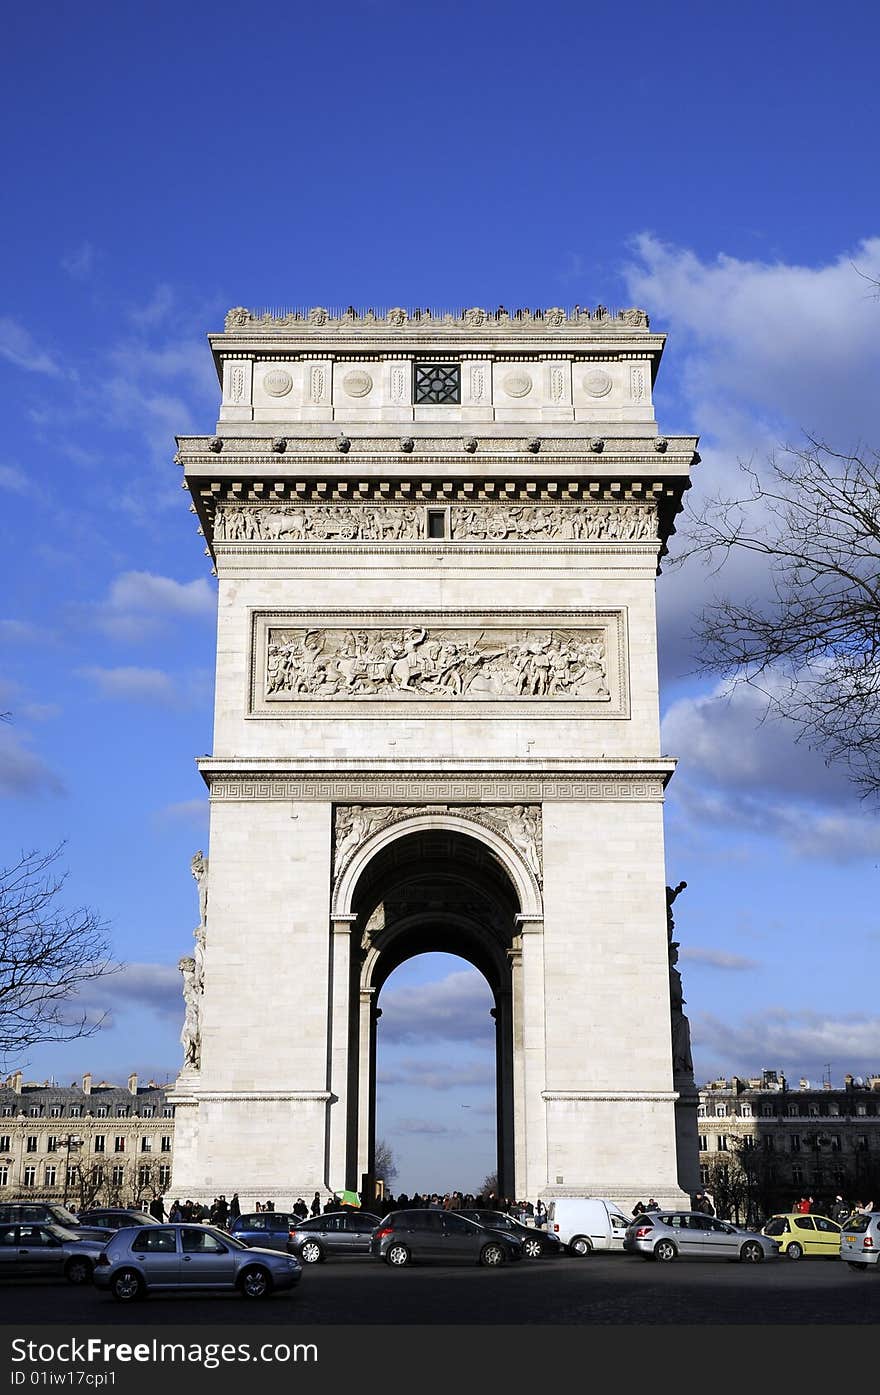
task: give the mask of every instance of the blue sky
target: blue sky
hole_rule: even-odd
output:
[[[112,986],[113,1025],[88,1042],[30,1052],[29,1077],[173,1077],[180,1063],[178,958],[190,945],[197,904],[188,860],[207,841],[206,796],[193,761],[211,741],[214,585],[173,461],[174,434],[213,428],[218,392],[205,337],[232,304],[643,305],[668,338],[656,403],[663,430],[698,432],[703,442],[691,502],[724,486],[741,458],[763,463],[772,448],[809,430],[844,449],[876,443],[880,308],[863,276],[880,276],[880,217],[876,178],[878,9],[865,4],[589,5],[343,3],[262,8],[157,0],[150,7],[48,4],[6,15],[4,195],[0,377],[6,427],[0,445],[0,705],[14,720],[0,728],[0,848],[3,863],[63,841],[69,903],[94,905],[110,923],[114,951],[128,966]],[[718,582],[691,564],[659,579],[665,748],[681,760],[667,804],[667,881],[689,881],[675,913],[698,1078],[781,1067],[794,1078],[880,1071],[880,1020],[850,985],[878,957],[878,822],[839,776],[747,701],[695,676],[690,631],[696,607]],[[384,990],[379,1121],[400,1162],[400,1187],[478,1186],[493,1161],[486,986],[458,960],[405,965]]]

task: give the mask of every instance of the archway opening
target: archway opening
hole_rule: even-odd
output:
[[[444,1092],[438,1071],[430,1076],[430,1090],[423,1087],[420,1112],[396,1117],[410,1120],[407,1130],[422,1129],[429,1142],[432,1127],[445,1129],[446,1148],[436,1154],[437,1169],[428,1176],[426,1154],[407,1151],[407,1170],[396,1182],[397,1190],[475,1190],[493,1173],[501,1193],[512,1196],[514,1184],[515,1049],[514,1044],[513,960],[518,954],[520,898],[501,855],[483,839],[457,827],[423,827],[387,841],[363,867],[352,893],[356,952],[352,957],[352,1002],[357,1005],[350,1021],[350,1096],[352,1107],[348,1172],[370,1191],[375,1180],[376,1140],[383,1136],[377,1120],[378,1043],[404,1038],[419,1050],[411,1059],[410,1085],[432,1050],[438,1065],[453,1052],[452,1043],[441,1036],[439,1019],[430,1025],[424,1011],[446,998],[447,1029],[471,1037],[471,1053],[481,1043],[471,1067],[492,1088],[480,1057],[487,1048],[494,1058],[494,1092],[483,1119],[485,1152],[474,1152],[475,1128],[460,1126],[454,1135],[446,1106],[431,1120]],[[458,1114],[465,1116],[475,1108],[476,1100],[458,1098]],[[461,1085],[469,1069],[459,1053],[457,1084]],[[381,1025],[386,1003],[392,1015],[384,1036]],[[393,1084],[389,1077],[378,1081],[380,1090]],[[455,1098],[453,1082],[446,1093]],[[421,1158],[426,1172],[419,1176]]]
[[[376,1078],[376,1175],[384,1181],[386,1194],[480,1193],[486,1180],[496,1174],[498,1153],[495,1003],[487,979],[464,958],[444,952],[415,955],[393,971],[385,983],[378,1004],[381,1014],[377,1027]]]

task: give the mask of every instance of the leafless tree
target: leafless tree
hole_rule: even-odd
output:
[[[383,1139],[376,1141],[375,1150],[374,1172],[376,1178],[382,1180],[387,1189],[398,1175],[398,1168],[394,1159],[392,1147]]]
[[[67,876],[55,870],[63,843],[48,853],[32,852],[23,854],[18,862],[0,872],[0,1059],[17,1055],[34,1044],[89,1036],[100,1028],[106,1014],[96,1018],[76,1009],[75,999],[84,985],[120,968],[108,958],[107,927],[90,908],[66,909],[58,902]]]
[[[704,607],[697,628],[702,672],[714,672],[762,692],[768,710],[793,722],[799,740],[823,753],[827,762],[841,763],[865,795],[880,796],[880,468],[880,454],[841,454],[810,436],[801,448],[788,447],[771,458],[764,472],[742,463],[743,491],[736,497],[713,497],[689,515],[689,539],[677,563],[700,556],[718,572],[735,554],[749,554],[755,561],[756,578],[765,583],[765,593],[742,599],[725,595]]]

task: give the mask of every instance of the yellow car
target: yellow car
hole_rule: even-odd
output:
[[[779,1254],[792,1260],[798,1260],[804,1257],[822,1257],[839,1258],[841,1249],[841,1226],[829,1218],[813,1213],[790,1213],[773,1215],[765,1224],[762,1231],[763,1235],[779,1241]]]

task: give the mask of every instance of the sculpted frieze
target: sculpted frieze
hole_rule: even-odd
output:
[[[307,311],[291,311],[280,315],[270,312],[256,313],[245,307],[234,307],[227,312],[224,326],[227,333],[264,329],[312,332],[378,330],[411,332],[421,330],[435,332],[439,329],[483,334],[490,333],[545,330],[554,332],[591,327],[617,327],[648,330],[649,326],[648,314],[643,310],[632,306],[613,313],[606,307],[599,304],[594,310],[578,306],[567,311],[559,307],[536,309],[521,308],[511,312],[502,307],[491,313],[480,307],[469,307],[457,315],[446,313],[435,315],[428,309],[394,307],[384,313],[371,309],[360,311],[351,306],[338,315],[323,307],[314,307]]]
[[[607,701],[610,696],[606,673],[605,631],[601,627],[576,629],[472,628],[418,628],[357,630],[345,628],[320,629],[269,627],[267,639],[265,691],[267,698],[322,700],[345,699],[449,701],[574,699],[588,701]]]
[[[427,536],[425,507],[399,504],[375,505],[366,503],[350,505],[219,505],[213,522],[216,541],[264,541],[269,542],[418,540]],[[450,537],[456,541],[552,540],[557,541],[610,540],[617,541],[656,540],[658,533],[657,509],[653,504],[607,505],[478,504],[471,506],[450,505]]]
[[[446,804],[394,805],[352,805],[338,806],[335,811],[335,837],[334,870],[337,877],[359,847],[384,828],[407,819],[434,814],[451,814],[489,829],[499,835],[519,853],[538,882],[542,879],[542,815],[540,805],[471,805],[459,806]]]

